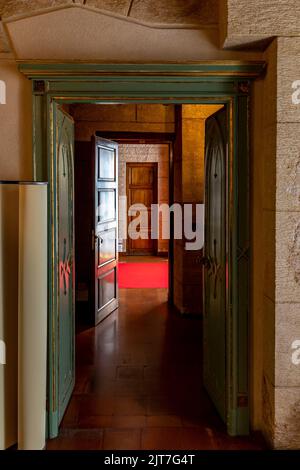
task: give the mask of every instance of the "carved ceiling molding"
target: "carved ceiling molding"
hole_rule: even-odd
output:
[[[104,0],[0,0],[0,53],[11,52],[8,38],[6,34],[4,23],[61,9],[78,7],[115,17],[143,25],[148,27],[169,28],[191,28],[196,29],[213,28],[217,27],[218,21],[218,0]]]
[[[0,0],[0,13],[1,19],[5,21],[15,19],[19,17],[30,16],[47,11],[68,7],[79,7],[91,9],[127,17],[128,18],[150,24],[181,25],[199,27],[206,27],[218,24],[218,0],[111,0],[10,0]]]

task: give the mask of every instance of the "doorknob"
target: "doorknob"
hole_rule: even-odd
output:
[[[100,236],[96,235],[94,231],[92,231],[92,247],[93,251],[95,249],[95,245],[98,241],[99,239],[101,245],[102,243],[103,245],[104,240]]]
[[[100,236],[96,235],[94,235],[94,239],[95,243],[99,240],[100,240],[100,244],[102,244],[104,240]]]

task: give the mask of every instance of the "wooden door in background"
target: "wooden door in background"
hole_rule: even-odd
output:
[[[157,254],[157,240],[151,240],[151,204],[157,204],[158,198],[158,167],[157,163],[127,163],[126,167],[127,181],[127,197],[128,209],[135,204],[143,204],[147,209],[143,209],[148,213],[144,216],[148,218],[148,225],[147,229],[142,229],[138,226],[137,229],[140,233],[140,237],[134,240],[130,235],[130,230],[128,231],[127,248],[127,255],[153,255]],[[139,216],[139,212],[135,215],[128,215],[128,226],[135,218]]]

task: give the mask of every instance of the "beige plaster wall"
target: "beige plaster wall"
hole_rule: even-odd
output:
[[[27,180],[32,178],[32,128],[31,85],[29,81],[18,72],[16,64],[13,60],[4,60],[0,58],[0,80],[4,80],[6,84],[6,104],[0,105],[0,180]]]

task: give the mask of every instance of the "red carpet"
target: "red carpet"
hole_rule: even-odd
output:
[[[168,288],[168,262],[146,263],[133,263],[119,262],[119,288]]]

